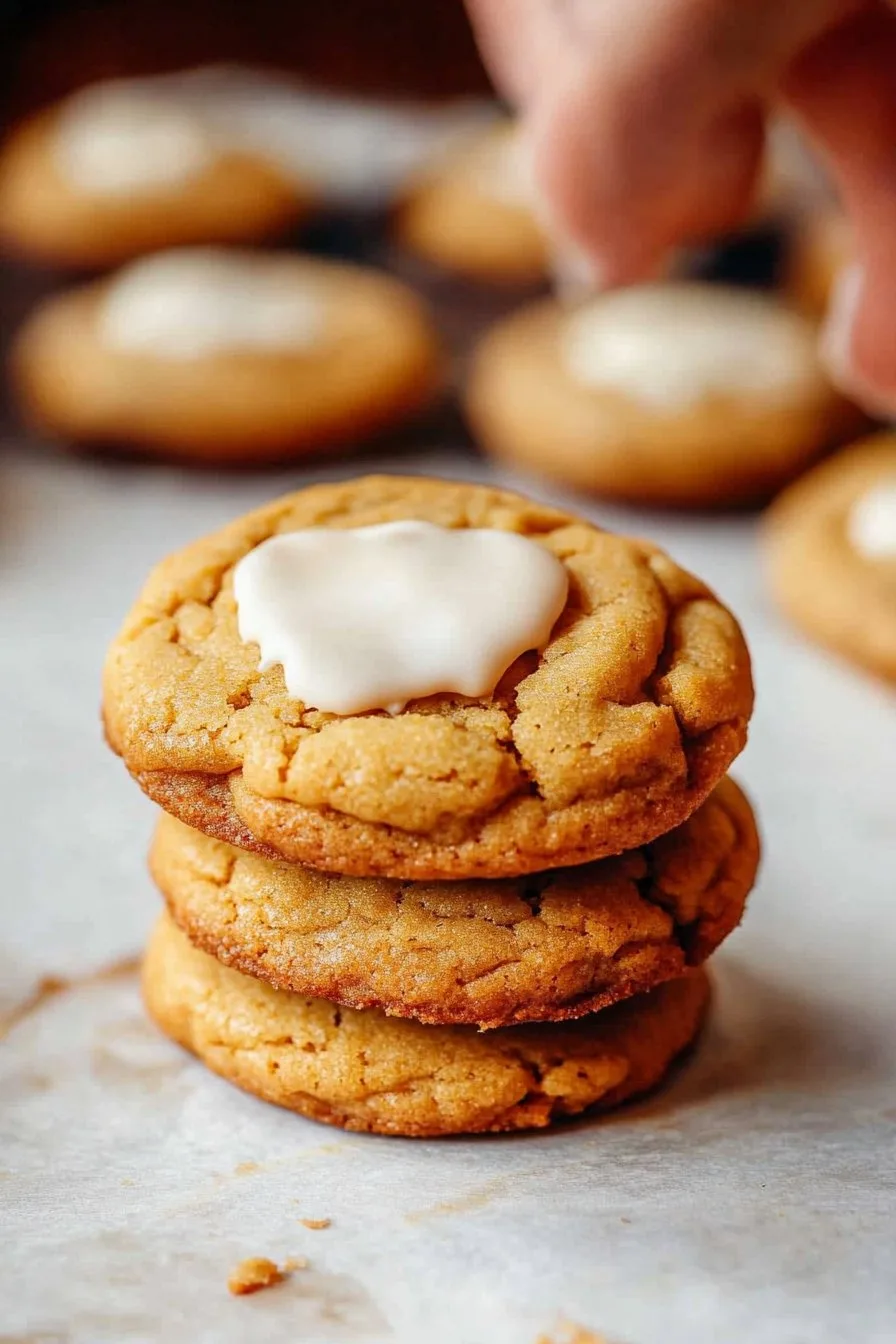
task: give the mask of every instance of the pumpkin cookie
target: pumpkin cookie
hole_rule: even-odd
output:
[[[357,441],[407,418],[433,398],[441,361],[428,317],[415,296],[397,281],[371,270],[285,254],[198,248],[158,253],[131,264],[115,276],[49,299],[35,310],[18,337],[13,354],[13,376],[25,413],[41,431],[74,441],[220,463],[271,462]]]
[[[572,311],[551,300],[522,310],[490,331],[475,354],[466,394],[468,419],[484,447],[501,459],[581,489],[639,502],[695,507],[740,505],[768,495],[791,479],[857,420],[857,414],[830,386],[817,359],[813,324],[769,296],[697,283],[665,283],[602,294]]]
[[[896,682],[896,434],[883,433],[861,441],[815,469],[784,492],[766,516],[765,547],[768,577],[774,594],[783,611],[813,639],[889,681]]]
[[[161,78],[118,80],[86,88],[19,125],[0,150],[0,241],[7,252],[54,266],[96,268],[107,267],[154,249],[193,243],[233,243],[260,240],[285,232],[310,210],[317,196],[313,185],[237,141],[223,140],[190,101],[178,97],[176,80]]]
[[[759,845],[751,808],[736,786],[726,779],[685,824],[650,845],[617,858],[514,880],[423,883],[331,876],[300,865],[266,860],[212,839],[165,815],[159,820],[149,864],[176,922],[196,945],[226,964],[285,990],[431,1023],[470,1024],[491,1028],[532,1020],[559,1020],[579,1017],[680,974],[704,960],[738,923],[757,869]]]
[[[518,285],[534,284],[545,280],[549,273],[549,257],[544,235],[533,208],[534,191],[515,126],[508,123],[488,132],[420,176],[405,197],[395,218],[395,236],[406,248],[440,267],[488,283]]]
[[[336,96],[274,72],[234,65],[202,67],[168,74],[110,81],[87,86],[15,130],[0,152],[0,236],[9,251],[50,264],[95,267],[112,265],[149,250],[192,243],[253,241],[280,233],[326,201],[373,205],[389,198],[427,159],[467,136],[493,115],[488,105],[463,101],[441,105],[410,105]]]
[[[639,846],[682,823],[710,793],[744,745],[753,700],[749,659],[738,624],[706,587],[649,544],[624,538],[514,494],[473,484],[399,477],[370,477],[309,488],[276,501],[164,561],[151,577],[108,655],[104,673],[107,738],[149,795],[187,824],[232,843],[337,873],[426,879],[506,876],[584,862]],[[341,677],[431,670],[435,655],[481,673],[481,655],[494,655],[498,635],[504,667],[493,690],[474,693],[469,682],[444,690],[380,700],[394,712],[323,712],[289,693],[284,671],[311,649],[310,675],[329,664]],[[254,584],[256,633],[241,639],[234,587],[234,567],[242,574],[246,621]],[[539,635],[524,629],[537,588],[544,599]],[[310,546],[319,553],[311,579],[301,553]],[[264,667],[256,639],[265,639]]]
[[[358,1131],[417,1137],[536,1128],[592,1108],[606,1110],[655,1087],[677,1056],[693,1042],[705,1013],[709,995],[707,976],[701,970],[572,1024],[520,1026],[482,1034],[472,1027],[438,1027],[390,1018],[374,1010],[362,1012],[279,990],[226,967],[195,948],[165,915],[152,934],[144,963],[143,986],[148,1011],[162,1030],[221,1076],[261,1098],[323,1122]]]

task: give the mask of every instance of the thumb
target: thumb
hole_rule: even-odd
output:
[[[561,0],[547,9],[567,15],[565,45],[545,40],[535,59],[541,79],[525,106],[525,123],[531,142],[536,180],[560,232],[593,257],[607,283],[623,283],[650,272],[670,247],[733,228],[748,215],[763,148],[764,119],[760,93],[775,81],[792,53],[835,7],[835,0],[812,0],[795,8],[768,0],[741,7],[728,0],[640,0],[637,7],[619,3],[587,4]]]
[[[812,47],[792,70],[786,90],[794,106],[828,158],[856,236],[856,263],[842,274],[834,292],[822,342],[822,353],[835,380],[873,411],[896,412],[896,112],[896,16],[881,6],[871,7]]]

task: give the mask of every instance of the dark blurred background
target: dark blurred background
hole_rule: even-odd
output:
[[[379,95],[438,98],[488,91],[490,83],[480,62],[461,0],[329,0],[324,4],[301,0],[286,5],[280,0],[180,0],[108,0],[105,4],[71,0],[1,0],[3,86],[6,117],[16,116],[61,96],[83,83],[124,74],[156,72],[216,61],[273,64],[339,89]]]

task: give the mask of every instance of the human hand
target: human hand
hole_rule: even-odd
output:
[[[766,118],[772,105],[786,103],[825,157],[855,231],[857,262],[840,277],[821,347],[835,380],[874,407],[896,408],[896,14],[881,0],[532,0],[467,0],[481,47],[500,89],[519,107],[532,151],[535,177],[557,232],[585,252],[598,285],[628,284],[654,272],[671,247],[737,227],[750,210],[762,153]]]

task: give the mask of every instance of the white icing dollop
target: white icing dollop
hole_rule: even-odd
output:
[[[168,97],[152,80],[117,80],[83,89],[64,103],[55,131],[55,152],[59,169],[68,180],[87,192],[116,195],[180,184],[206,169],[219,153],[208,129],[194,112]]]
[[[56,149],[60,165],[71,181],[87,190],[126,191],[187,178],[223,152],[246,151],[276,167],[288,179],[302,186],[315,181],[324,194],[352,200],[374,199],[387,195],[431,157],[444,152],[495,115],[481,103],[461,102],[442,107],[408,106],[334,96],[271,73],[237,65],[202,67],[172,74],[92,86],[71,98],[61,112]],[[154,118],[160,128],[156,142],[148,129]],[[168,127],[170,151],[163,142],[162,126]],[[188,139],[193,145],[193,159],[187,152]]]
[[[777,400],[820,378],[813,327],[806,319],[769,297],[717,286],[694,284],[652,284],[605,293],[573,313],[562,336],[562,358],[571,377],[591,389],[620,393],[654,410],[676,412],[712,396],[750,395]]]
[[[326,193],[338,199],[373,199],[398,187],[429,158],[444,152],[484,121],[483,105],[465,101],[442,107],[412,106],[337,96],[277,76],[239,66],[217,66],[184,75],[185,94],[197,102],[223,141],[272,160],[287,177],[316,181]]]
[[[182,248],[151,255],[126,266],[110,284],[102,300],[97,318],[100,341],[107,347],[170,359],[192,359],[224,350],[242,350],[274,353],[307,348],[319,338],[325,319],[325,306],[320,294],[310,290],[286,259],[217,248]]]
[[[856,499],[848,513],[847,522],[847,534],[849,542],[857,553],[870,560],[896,559],[896,475],[879,482]]]
[[[476,698],[489,694],[515,659],[527,650],[543,648],[566,601],[568,578],[562,563],[540,544],[513,533],[489,529],[446,529],[424,521],[401,521],[350,529],[317,528],[275,536],[248,553],[234,568],[234,586],[240,638],[259,644],[262,669],[282,664],[287,692],[310,707],[342,716],[377,709],[398,712],[410,700],[445,691]]]

